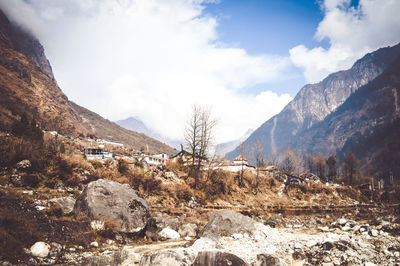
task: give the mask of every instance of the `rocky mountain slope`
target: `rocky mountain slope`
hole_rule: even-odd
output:
[[[400,55],[392,64],[380,75],[366,85],[361,87],[346,100],[337,110],[326,117],[322,122],[318,123],[298,136],[297,139],[290,144],[294,149],[303,153],[306,152],[315,154],[320,153],[326,156],[337,151],[340,156],[343,152],[350,150],[354,151],[359,159],[363,162],[364,168],[369,174],[377,175],[388,178],[390,173],[396,176],[400,175],[400,167],[398,167],[396,162],[400,158],[399,154],[400,142],[398,137],[400,132],[400,102],[399,98],[400,90]]]
[[[255,130],[249,129],[242,137],[238,138],[238,139],[223,143],[218,144],[215,146],[215,150],[217,155],[224,156],[229,152],[233,150],[249,137],[253,132]]]
[[[316,123],[322,120],[339,106],[344,103],[346,99],[360,87],[372,80],[384,71],[400,53],[400,44],[393,47],[382,48],[359,59],[349,70],[336,72],[332,74],[317,84],[309,84],[303,87],[292,101],[277,115],[268,120],[255,131],[245,142],[246,146],[250,147],[256,139],[260,139],[264,146],[264,153],[268,159],[277,154],[285,149],[300,135],[302,131],[306,130]],[[232,158],[240,154],[238,146],[235,150],[228,154],[228,158]]]
[[[86,135],[91,134],[97,137],[119,142],[138,150],[142,147],[147,145],[150,152],[162,152],[172,153],[173,149],[162,143],[146,136],[132,131],[126,130],[88,110],[69,101],[67,97],[58,86],[53,76],[50,64],[45,56],[43,47],[37,39],[11,23],[0,10],[0,130],[10,130],[12,124],[25,112],[30,118],[34,118],[41,127],[48,130],[56,130],[62,134],[76,136],[80,134]]]

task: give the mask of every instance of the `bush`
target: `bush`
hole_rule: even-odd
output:
[[[121,159],[118,160],[118,164],[117,168],[119,173],[123,174],[127,174],[129,171],[129,165],[125,160]]]
[[[40,184],[41,180],[41,179],[38,174],[29,174],[24,176],[23,177],[23,181],[25,186],[29,186],[30,187],[35,188]]]
[[[180,199],[186,201],[190,201],[193,195],[193,193],[190,187],[186,184],[176,184],[175,187],[175,193],[178,199]]]
[[[87,161],[95,168],[93,169],[97,169],[95,170],[103,168],[103,165],[100,161],[92,160]]]

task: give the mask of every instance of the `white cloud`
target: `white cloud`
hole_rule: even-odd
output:
[[[304,69],[305,76],[310,83],[318,82],[330,73],[351,67],[355,60],[367,53],[375,50],[381,47],[394,45],[400,42],[400,16],[397,14],[400,9],[400,1],[396,0],[360,0],[358,7],[350,7],[350,0],[325,0],[322,5],[325,15],[318,27],[315,38],[320,41],[327,38],[331,44],[328,50],[321,47],[309,49],[301,45],[297,46],[290,50],[291,59],[294,64]]]
[[[288,94],[280,95],[267,91],[256,94],[245,93],[247,87],[284,78],[283,72],[290,63],[289,58],[267,55],[250,55],[243,49],[226,47],[219,44],[216,18],[202,14],[204,1],[198,0],[54,0],[31,0],[30,4],[37,16],[47,27],[48,34],[42,39],[59,84],[71,99],[113,120],[122,119],[128,116],[137,116],[154,129],[170,138],[181,138],[186,117],[194,103],[212,106],[214,115],[219,121],[218,141],[223,141],[238,138],[250,128],[255,128],[282,109],[292,99]],[[7,0],[9,4],[15,0]]]

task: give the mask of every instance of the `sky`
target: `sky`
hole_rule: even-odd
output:
[[[58,84],[71,100],[113,121],[133,116],[140,118],[146,125],[162,135],[174,139],[182,139],[185,125],[193,104],[208,106],[217,120],[216,142],[224,142],[239,138],[249,129],[255,129],[281,110],[305,84],[319,82],[330,73],[350,68],[354,62],[365,54],[381,47],[394,45],[400,42],[400,1],[394,0],[232,0],[0,0],[0,6],[13,22],[28,30],[40,40],[50,61]]]

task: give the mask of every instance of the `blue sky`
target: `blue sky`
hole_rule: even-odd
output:
[[[244,48],[250,54],[261,54],[265,53],[285,56],[289,56],[289,50],[297,45],[302,44],[308,47],[320,46],[324,48],[328,48],[328,40],[318,41],[314,40],[314,35],[319,23],[323,18],[323,14],[320,4],[312,0],[282,0],[278,1],[264,0],[223,0],[218,3],[209,3],[204,13],[217,18],[218,24],[217,30],[219,37],[218,41],[230,46]],[[301,69],[294,67],[289,67],[285,79],[280,79],[275,82],[260,84],[247,88],[247,92],[256,93],[267,89],[275,92],[288,93],[294,97],[297,91],[308,82],[303,75]]]
[[[58,84],[71,100],[111,120],[120,120],[132,116],[138,117],[151,129],[169,138],[182,139],[185,122],[193,104],[198,104],[210,107],[215,118],[219,120],[216,142],[223,142],[239,138],[250,129],[255,129],[285,107],[305,84],[318,82],[331,73],[350,68],[353,63],[367,53],[400,42],[400,0],[297,0],[222,0],[218,1],[208,0],[1,0],[0,6],[13,22],[32,32],[41,42],[50,61]]]

